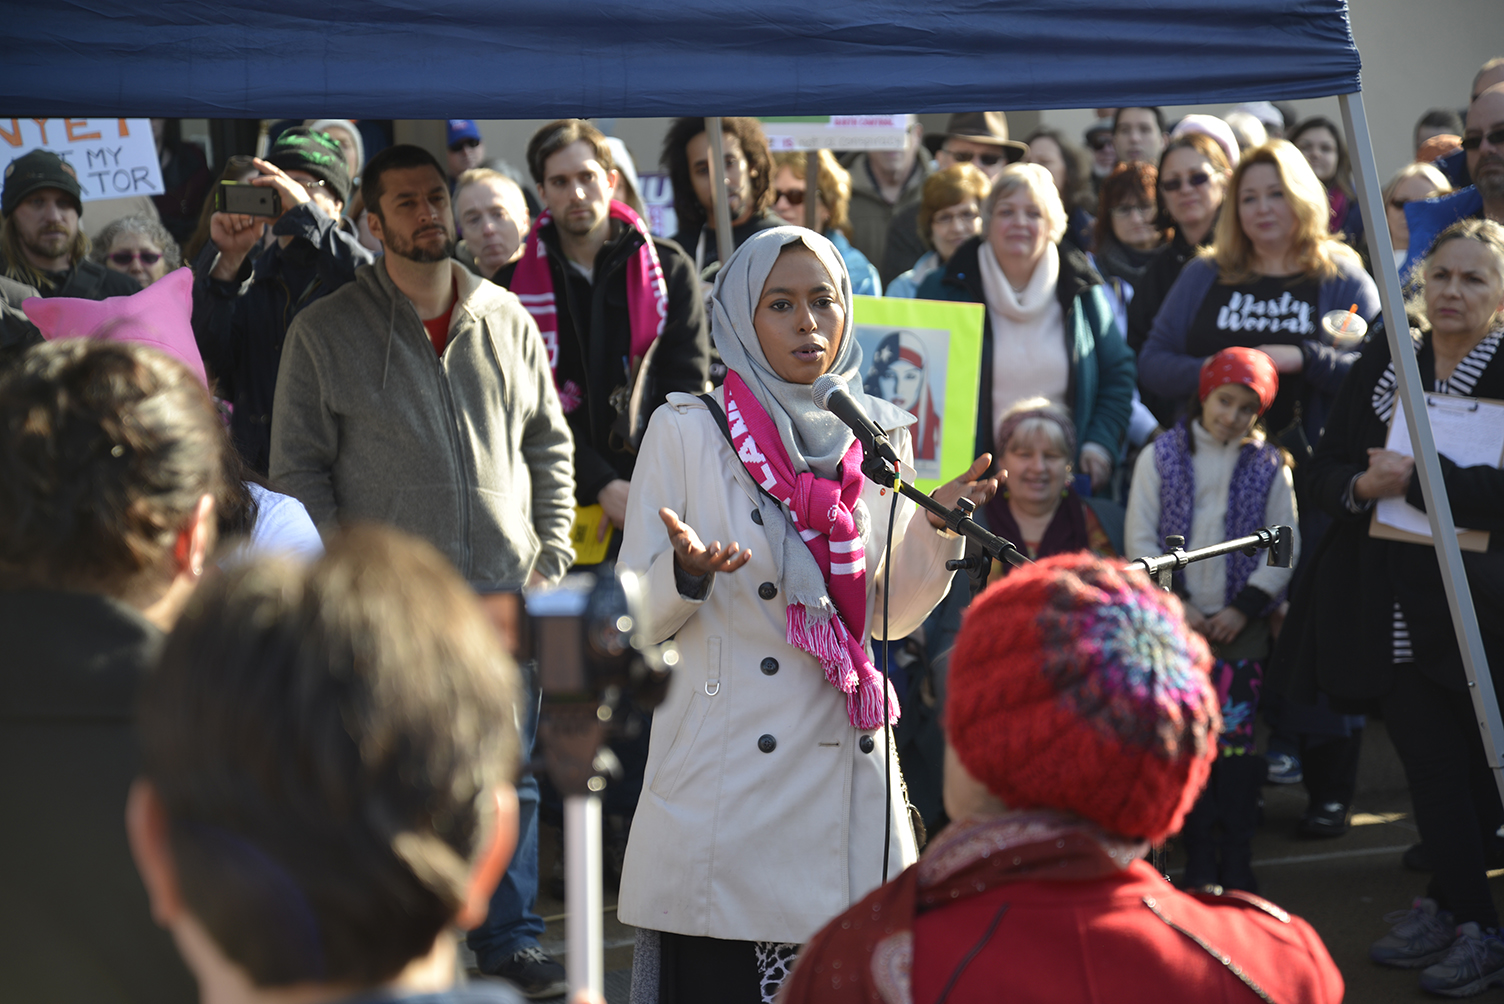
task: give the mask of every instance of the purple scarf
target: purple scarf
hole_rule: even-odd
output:
[[[1262,525],[1270,489],[1283,464],[1279,449],[1263,440],[1243,444],[1230,481],[1225,525],[1226,539],[1232,539],[1250,534]],[[1155,466],[1161,480],[1158,533],[1161,543],[1168,535],[1179,535],[1189,540],[1195,491],[1192,457],[1189,448],[1190,431],[1186,422],[1181,422],[1154,441]],[[1247,584],[1256,564],[1256,558],[1239,551],[1227,556],[1226,603],[1230,604]],[[1182,572],[1175,572],[1177,580],[1183,583]],[[1284,594],[1272,599],[1271,608]]]

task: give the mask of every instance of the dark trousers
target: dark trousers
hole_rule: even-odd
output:
[[[1473,920],[1483,926],[1497,926],[1499,916],[1486,881],[1485,835],[1494,832],[1504,819],[1497,788],[1487,764],[1470,695],[1440,687],[1413,665],[1395,666],[1396,683],[1383,705],[1389,733],[1405,768],[1421,837],[1435,865],[1427,894],[1455,915],[1458,924]]]
[[[1258,887],[1251,868],[1251,841],[1258,824],[1258,795],[1265,776],[1266,763],[1262,755],[1223,755],[1214,763],[1206,788],[1186,818],[1181,837],[1189,856],[1184,880],[1186,886],[1193,888],[1216,883],[1228,888],[1254,892]]]
[[[660,934],[660,969],[659,1004],[697,1004],[714,1001],[720,1004],[762,1004],[761,975],[756,959],[754,943],[665,933]]]

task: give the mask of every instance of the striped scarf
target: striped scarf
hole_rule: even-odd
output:
[[[1186,537],[1189,546],[1204,546],[1203,542],[1190,543],[1195,487],[1192,457],[1189,448],[1190,431],[1183,421],[1154,441],[1155,467],[1161,478],[1159,532],[1161,543],[1169,534]],[[1266,442],[1246,442],[1241,449],[1230,480],[1225,525],[1226,540],[1251,534],[1263,524],[1270,488],[1283,463],[1278,448]],[[1256,558],[1240,551],[1227,555],[1225,602],[1230,605],[1248,582],[1256,565]],[[1280,602],[1281,597],[1272,597],[1273,604]]]
[[[874,729],[883,726],[884,683],[866,650],[866,557],[855,513],[866,480],[860,470],[863,455],[860,443],[854,440],[840,462],[840,482],[808,472],[797,474],[773,422],[739,373],[729,371],[724,386],[727,421],[734,449],[753,480],[787,508],[800,535],[822,576],[835,612],[812,611],[788,589],[787,642],[818,659],[830,684],[846,695],[848,718],[857,729]],[[889,685],[888,694],[889,725],[897,721],[900,707]]]
[[[610,204],[609,217],[629,225],[641,234],[644,242],[627,265],[626,284],[630,334],[630,357],[627,363],[628,376],[651,344],[664,330],[668,307],[668,294],[663,269],[649,230],[643,220],[627,205],[614,200]],[[564,413],[571,413],[583,402],[584,392],[573,380],[558,381],[559,351],[557,305],[547,249],[540,232],[553,222],[549,211],[544,210],[529,234],[523,256],[519,259],[510,287],[535,321],[546,346],[549,364]]]

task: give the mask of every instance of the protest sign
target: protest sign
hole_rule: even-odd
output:
[[[865,393],[882,398],[914,414],[919,421],[908,428],[914,445],[915,486],[928,493],[966,470],[974,459],[984,307],[979,304],[858,296],[852,298],[855,333],[862,352],[862,380]]]
[[[890,115],[779,116],[760,119],[771,150],[775,152],[827,149],[844,151],[871,150],[900,150],[904,148],[909,121],[907,114]]]
[[[76,173],[84,201],[164,194],[160,163],[149,119],[89,118],[0,118],[0,173],[13,160],[39,147],[56,152]]]

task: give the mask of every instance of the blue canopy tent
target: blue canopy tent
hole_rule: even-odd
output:
[[[895,0],[838,0],[820,5],[784,0],[752,4],[710,0],[506,0],[369,0],[357,5],[313,4],[298,0],[238,4],[209,0],[147,0],[130,4],[6,2],[0,107],[25,115],[434,118],[453,113],[475,118],[872,113],[1176,104],[1330,96],[1359,90],[1360,62],[1342,0],[1263,0],[1257,3],[1154,0],[1130,6],[1111,0],[953,0],[921,5]]]
[[[15,116],[315,117],[434,118],[457,113],[476,118],[841,114],[1180,104],[1339,96],[1385,316],[1400,319],[1404,312],[1361,94],[1360,63],[1343,0],[1150,0],[1129,6],[1115,0],[832,0],[820,6],[794,0],[735,3],[724,0],[368,0],[358,5],[311,5],[305,0],[266,0],[250,5],[201,0],[151,0],[112,6],[92,0],[4,4],[4,41],[0,56],[0,107]],[[1504,737],[1430,426],[1414,351],[1400,350],[1404,325],[1386,325],[1431,526],[1490,765],[1504,790],[1496,737]]]

